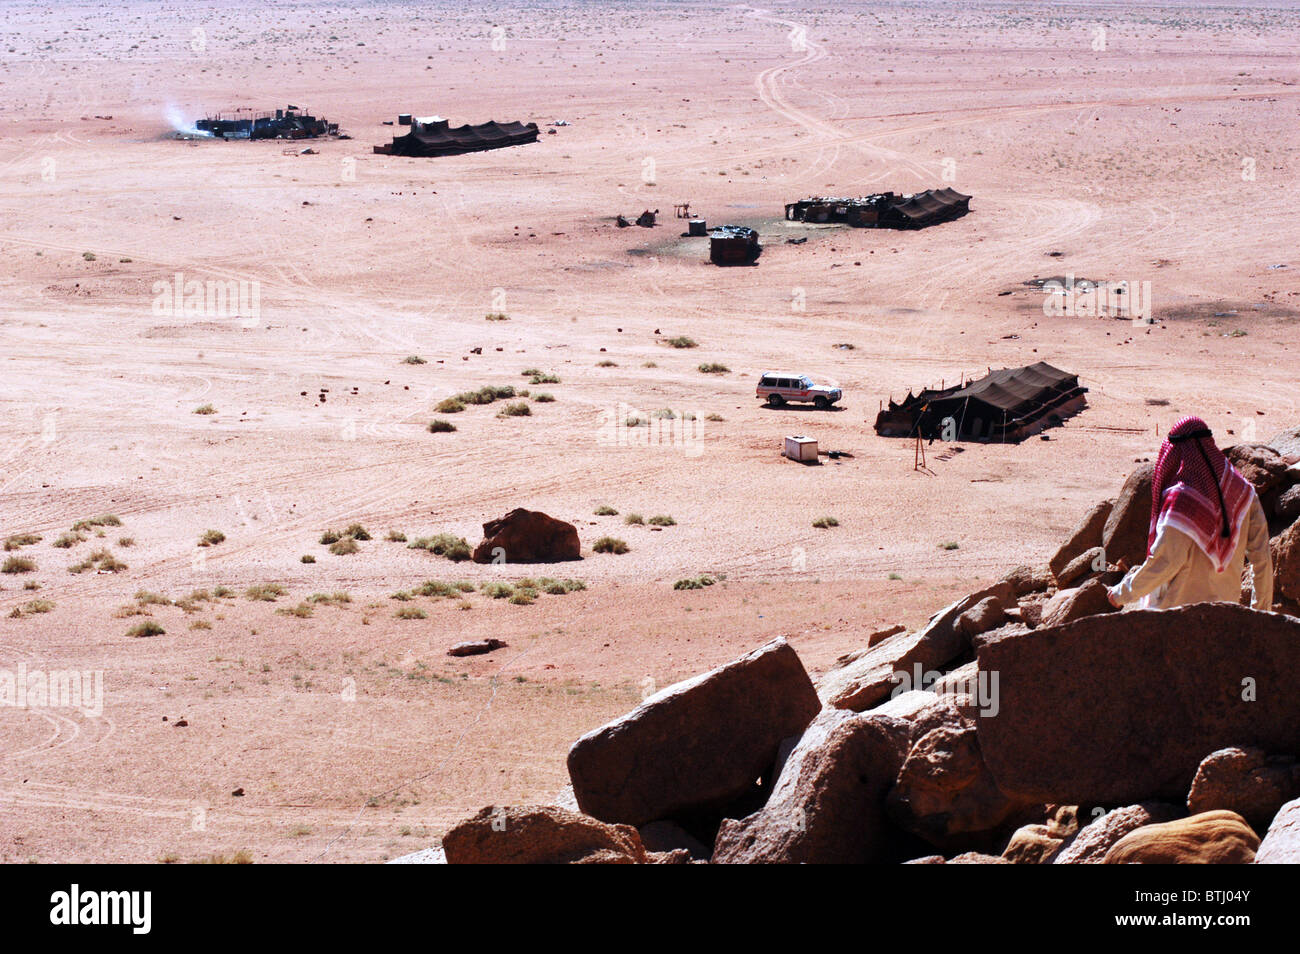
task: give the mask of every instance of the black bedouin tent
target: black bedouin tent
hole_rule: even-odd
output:
[[[446,119],[439,118],[426,121],[414,120],[411,125],[411,132],[403,136],[395,136],[391,144],[374,146],[374,152],[379,154],[426,157],[454,155],[519,145],[537,141],[539,133],[537,124],[516,122],[500,123],[493,121],[477,125],[466,125],[452,128]]]
[[[968,213],[971,196],[959,193],[949,187],[907,195],[887,192],[853,198],[813,197],[786,204],[786,220],[815,223],[843,222],[855,227],[909,229],[920,228],[957,218]]]
[[[1086,406],[1086,389],[1079,385],[1077,376],[1042,362],[1029,366],[991,371],[984,377],[961,386],[938,389],[926,389],[916,395],[909,393],[902,403],[891,402],[877,416],[875,431],[882,436],[908,436],[989,442],[1017,442],[1065,419]]]

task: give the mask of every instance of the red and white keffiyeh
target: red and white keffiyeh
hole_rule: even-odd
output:
[[[1234,553],[1255,492],[1253,486],[1227,459],[1214,442],[1210,430],[1200,417],[1185,417],[1171,429],[1159,452],[1152,483],[1152,512],[1148,542],[1148,557],[1160,528],[1171,526],[1188,535],[1212,562],[1218,572],[1223,572]]]

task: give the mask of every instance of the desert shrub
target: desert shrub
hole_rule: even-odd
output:
[[[212,404],[208,403],[195,408],[193,413],[199,415],[212,415],[218,412]]]
[[[680,336],[666,339],[666,343],[672,347],[680,349],[696,348],[699,344],[693,339],[687,336]]]
[[[421,365],[427,363],[426,360],[416,355],[411,355],[402,360],[404,364],[411,365]]]
[[[649,426],[649,421],[647,418],[637,415],[629,415],[625,420],[625,427],[632,428],[644,426]]]
[[[629,548],[625,541],[609,536],[604,536],[593,543],[593,551],[599,553],[623,554],[629,551]]]
[[[351,603],[351,596],[345,591],[338,591],[329,594],[323,593],[315,593],[310,595],[307,599],[308,603],[339,606]]]
[[[334,530],[325,530],[319,539],[319,543],[323,545],[333,544],[341,538],[342,534]]]
[[[674,590],[691,590],[702,589],[715,583],[715,581],[712,577],[705,575],[678,580],[673,586]]]
[[[617,367],[617,363],[611,360],[606,359],[598,362],[596,366],[603,368],[613,367]]]
[[[723,422],[725,419],[720,415],[716,413],[711,413],[705,416],[705,420],[713,422]]]
[[[275,612],[280,615],[292,616],[298,618],[308,618],[312,617],[314,611],[312,605],[306,602],[302,602],[292,607],[284,607],[278,608]]]
[[[839,522],[835,517],[829,516],[822,516],[814,520],[812,524],[815,528],[824,529],[838,526]]]
[[[509,597],[508,602],[515,605],[532,605],[535,601],[535,591],[527,589],[518,589]]]
[[[36,564],[31,558],[24,557],[12,556],[5,560],[4,564],[0,568],[0,572],[8,574],[19,574],[33,572],[37,569]]]
[[[60,548],[70,548],[86,539],[84,535],[78,532],[67,532],[62,534],[53,542],[53,546]]]
[[[455,397],[449,397],[441,401],[435,406],[435,410],[440,413],[456,413],[464,411],[465,406],[464,402]]]
[[[675,519],[669,515],[656,515],[649,518],[648,523],[651,525],[665,527],[677,525]]]
[[[948,541],[939,544],[939,548],[949,551],[959,549],[959,543],[952,541]]]
[[[724,364],[713,362],[702,363],[698,366],[698,370],[703,373],[713,374],[728,373],[730,369]]]
[[[481,589],[484,594],[494,599],[506,599],[513,595],[515,587],[511,584],[502,582],[490,582],[482,585]]]
[[[617,515],[618,511],[614,508],[607,505],[600,505],[594,512],[595,515],[600,516],[606,516]]]
[[[55,608],[55,604],[48,600],[39,599],[29,601],[21,606],[21,613],[25,615],[30,615],[41,614],[50,612]]]
[[[72,525],[71,530],[75,533],[80,533],[90,529],[108,526],[121,526],[121,522],[120,518],[112,514],[102,515],[77,521]]]
[[[469,559],[472,553],[472,549],[465,538],[448,533],[441,533],[430,537],[419,538],[408,544],[408,548],[421,549],[457,562]]]
[[[310,554],[305,554],[300,557],[300,562],[304,564],[312,564],[316,563],[316,559],[314,555]]]
[[[216,545],[224,542],[226,538],[223,532],[216,530],[210,529],[205,531],[201,537],[198,546],[205,547]]]
[[[128,548],[134,546],[134,538],[130,536],[123,536],[118,539],[117,543],[119,547]]]
[[[135,638],[159,636],[165,634],[165,629],[156,621],[152,619],[140,621],[134,625],[127,631],[126,636]]]
[[[544,373],[539,372],[534,374],[530,378],[529,383],[533,385],[546,384],[556,384],[560,383],[560,379],[556,374],[549,372]]]
[[[456,426],[450,422],[442,419],[433,419],[428,426],[429,433],[448,433],[457,431]]]
[[[357,553],[360,548],[354,538],[345,536],[329,546],[329,552],[334,555],[351,555]]]
[[[418,587],[416,592],[423,596],[439,598],[457,596],[460,591],[455,585],[440,581],[427,580]]]
[[[505,313],[499,312],[495,312],[493,313],[489,313],[485,315],[485,320],[490,321],[506,321],[510,319]]]
[[[360,523],[353,523],[346,528],[344,535],[358,541],[368,541],[372,539],[368,531]]]
[[[406,542],[407,538],[404,532],[394,530],[390,530],[386,536],[386,540],[390,542]]]
[[[427,614],[424,610],[417,606],[401,606],[394,615],[397,619],[404,620],[427,619]]]
[[[538,392],[533,398],[534,401],[538,403],[552,403],[555,401],[555,397],[551,394],[546,392]]]
[[[168,606],[172,605],[173,601],[165,595],[145,590],[138,590],[134,597],[137,603],[143,606],[155,605]]]
[[[17,534],[9,536],[4,540],[4,551],[11,551],[26,546],[33,545],[40,542],[42,537],[35,534]]]
[[[643,517],[638,513],[630,513],[625,516],[624,523],[628,525],[643,525],[645,522]]]
[[[261,601],[274,602],[277,598],[285,593],[284,587],[275,583],[267,583],[250,586],[245,591],[246,598],[252,601]]]
[[[499,417],[531,416],[531,406],[524,402],[513,402],[506,405],[498,414]]]

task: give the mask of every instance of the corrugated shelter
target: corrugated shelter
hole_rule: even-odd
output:
[[[723,225],[710,231],[710,260],[716,265],[748,264],[758,257],[760,250],[757,232],[749,227],[730,225]]]
[[[451,128],[447,119],[432,116],[429,120],[413,119],[409,134],[395,137],[390,145],[374,146],[375,154],[428,157],[462,154],[537,142],[539,131],[537,124],[516,122],[500,123],[493,121],[477,125],[467,125]]]
[[[1040,362],[1029,366],[992,371],[984,377],[961,386],[941,389],[927,389],[916,395],[911,394],[901,403],[891,402],[877,417],[875,429],[881,436],[916,436],[988,442],[1018,442],[1073,415],[1086,406],[1086,388],[1080,386],[1076,375]]]

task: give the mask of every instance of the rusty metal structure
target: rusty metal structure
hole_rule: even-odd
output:
[[[328,122],[290,104],[285,109],[276,109],[272,112],[255,112],[250,109],[238,109],[225,113],[220,113],[198,120],[195,124],[195,129],[214,138],[229,139],[283,139],[287,140],[310,139],[338,135],[338,124]]]
[[[750,264],[756,260],[761,251],[757,232],[751,228],[733,225],[724,225],[710,230],[710,261],[716,265],[735,265]]]

